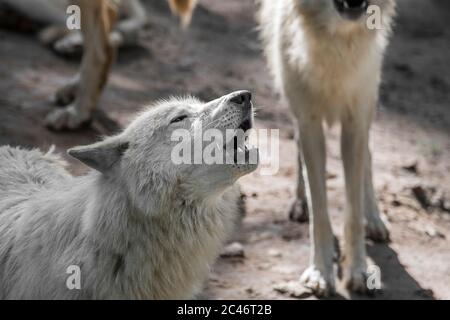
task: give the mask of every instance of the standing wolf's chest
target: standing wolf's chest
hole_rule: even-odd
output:
[[[364,36],[349,38],[341,37],[322,39],[316,35],[310,35],[304,32],[299,38],[294,39],[286,52],[288,56],[288,73],[296,73],[291,76],[310,101],[328,110],[340,111],[339,109],[351,107],[368,99],[373,99],[376,93],[380,76],[382,53],[378,46],[376,37]]]

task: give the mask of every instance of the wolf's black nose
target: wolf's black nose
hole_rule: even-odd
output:
[[[238,91],[231,94],[230,95],[229,101],[233,103],[245,106],[249,106],[251,102],[252,95],[251,92],[244,90],[242,91]]]

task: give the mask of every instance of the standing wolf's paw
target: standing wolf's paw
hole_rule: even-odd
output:
[[[301,284],[307,288],[311,289],[314,294],[319,297],[327,297],[331,296],[335,294],[335,283],[334,279],[333,272],[321,272],[318,268],[314,266],[310,266],[304,272],[301,276],[300,279]]]
[[[90,124],[91,120],[91,115],[87,114],[80,113],[75,106],[71,105],[62,109],[58,109],[51,112],[47,116],[45,122],[46,126],[54,130],[63,130],[67,129],[70,130],[74,130]]]
[[[367,279],[366,268],[363,266],[360,267],[348,268],[344,271],[344,283],[346,288],[350,291],[355,293],[364,294],[369,293],[369,290],[367,286]]]
[[[288,212],[289,218],[292,221],[301,223],[305,223],[309,221],[309,216],[307,203],[306,199],[302,199],[296,198],[292,203],[289,208]]]
[[[366,235],[367,238],[373,240],[373,241],[382,243],[385,242],[389,242],[390,237],[389,236],[389,231],[385,223],[378,213],[373,213],[367,217],[365,229]]]

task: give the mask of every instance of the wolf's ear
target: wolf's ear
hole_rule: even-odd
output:
[[[68,154],[82,162],[86,165],[102,173],[106,173],[121,157],[128,148],[130,144],[121,140],[117,137],[113,137],[97,143],[91,145],[76,147],[68,150]]]

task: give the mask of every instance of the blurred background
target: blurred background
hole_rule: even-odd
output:
[[[51,94],[78,71],[80,56],[62,57],[39,43],[36,36],[42,26],[17,12],[0,0],[0,144],[46,149],[53,145],[69,162],[68,170],[77,175],[86,171],[83,166],[65,156],[65,150],[70,147],[90,143],[104,135],[112,134],[128,123],[141,108],[155,100],[173,95],[192,94],[206,100],[212,99],[234,90],[249,89],[254,92],[258,127],[280,129],[280,172],[274,177],[262,177],[256,173],[242,179],[247,214],[235,239],[234,251],[225,253],[215,266],[204,293],[204,298],[233,299],[265,298],[270,299],[303,298],[302,294],[286,288],[290,281],[295,281],[307,266],[309,254],[308,226],[288,221],[286,211],[294,193],[296,170],[295,146],[291,116],[286,105],[276,94],[262,54],[255,17],[256,7],[254,0],[203,0],[195,12],[191,27],[183,31],[171,13],[165,0],[142,0],[149,20],[136,46],[120,50],[99,106],[102,115],[97,117],[91,127],[73,132],[51,132],[43,126],[44,117],[53,107],[50,101]],[[368,243],[370,259],[381,268],[383,289],[371,299],[450,299],[450,28],[450,2],[441,0],[398,0],[399,5],[394,34],[386,57],[379,109],[372,130],[371,139],[374,161],[374,177],[380,208],[390,223],[392,241],[388,245]],[[328,129],[328,187],[329,209],[337,235],[341,236],[344,199],[343,176],[339,148],[339,126]],[[350,295],[338,284],[339,298],[366,298]]]

